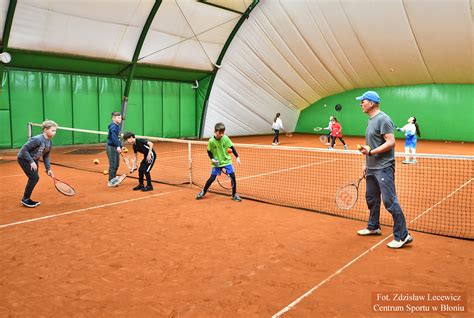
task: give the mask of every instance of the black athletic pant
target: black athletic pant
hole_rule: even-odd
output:
[[[331,148],[333,148],[335,143],[336,138],[335,136],[331,136]],[[337,137],[342,143],[343,145],[347,145],[346,144],[342,137]]]
[[[23,197],[23,199],[30,199],[32,193],[35,187],[39,180],[38,168],[35,172],[32,170],[29,162],[23,159],[19,158],[18,157],[18,162],[24,172],[28,178],[28,181],[26,185]],[[35,162],[38,167],[38,161],[35,161]]]
[[[209,188],[215,180],[217,176],[215,175],[211,175],[209,179],[207,181],[203,189],[203,193],[205,194],[208,190]],[[229,176],[231,177],[232,183],[232,195],[233,197],[236,193],[236,182],[235,173],[230,173]]]

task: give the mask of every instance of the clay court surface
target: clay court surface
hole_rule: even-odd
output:
[[[467,313],[445,313],[446,316],[470,317],[474,309],[473,241],[413,232],[413,244],[397,251],[386,248],[391,227],[382,227],[383,235],[376,237],[357,237],[356,231],[365,227],[364,222],[246,200],[236,204],[227,196],[209,193],[202,201],[195,201],[197,187],[156,184],[154,192],[138,193],[130,190],[136,183],[136,179],[127,179],[117,188],[107,188],[105,175],[53,166],[54,173],[74,185],[78,193],[72,198],[57,193],[40,163],[40,179],[32,198],[42,202],[39,208],[29,209],[20,206],[20,201],[26,178],[14,160],[0,164],[0,251],[0,316],[95,317],[271,317],[316,286],[320,285],[281,317],[357,317],[368,316],[399,317],[401,313],[376,313],[372,311],[372,292],[467,292]],[[418,148],[419,153],[474,155],[474,146],[469,144],[420,141]],[[296,135],[291,138],[281,136],[282,146],[322,147],[315,136]],[[270,135],[232,139],[235,143],[271,144]],[[351,150],[363,140],[359,138],[347,138]],[[403,151],[403,140],[397,142],[397,151]],[[2,155],[7,158],[11,151],[5,151]],[[416,316],[438,316],[424,313]]]

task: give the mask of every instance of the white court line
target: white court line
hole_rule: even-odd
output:
[[[67,215],[77,213],[100,208],[126,203],[150,198],[178,192],[183,191],[181,190],[174,191],[161,193],[137,198],[131,199],[110,203],[100,205],[87,208],[80,209],[66,212],[62,213],[49,215],[37,218],[25,220],[17,222],[5,224],[0,225],[0,229],[16,225],[33,222],[47,219]]]
[[[374,249],[385,241],[393,236],[393,234],[391,234],[380,241],[349,262],[345,265],[332,274],[315,286],[309,290],[290,304],[271,317],[273,318],[277,318],[281,316],[296,306],[300,302],[305,298],[312,294],[316,290],[323,285],[339,274],[344,270],[361,258],[370,252],[372,252]],[[442,199],[409,222],[408,223],[409,225],[425,214],[443,202],[474,180],[474,178],[471,178],[447,196]]]
[[[278,173],[283,172],[299,169],[304,168],[315,165],[336,161],[338,159],[330,159],[332,160],[320,161],[322,162],[313,163],[305,165],[298,166],[290,168],[278,170],[251,176],[239,178],[235,179],[238,181],[252,178],[269,175]]]
[[[17,175],[14,175],[0,176],[0,178],[14,177],[19,176],[25,175],[23,174],[15,174]]]

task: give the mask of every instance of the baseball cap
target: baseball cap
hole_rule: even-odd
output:
[[[374,91],[366,91],[362,96],[356,97],[356,100],[368,100],[376,103],[380,103],[380,98],[378,94]]]

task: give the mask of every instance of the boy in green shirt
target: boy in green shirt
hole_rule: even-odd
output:
[[[225,169],[227,174],[229,175],[232,181],[232,200],[239,202],[242,200],[236,192],[236,180],[231,157],[227,150],[230,149],[236,158],[236,162],[240,165],[240,159],[229,137],[225,135],[225,125],[222,123],[216,123],[214,135],[208,142],[207,152],[213,164],[211,175],[201,192],[196,195],[196,200],[202,199],[213,182],[215,181],[216,177],[222,173],[222,169]]]

